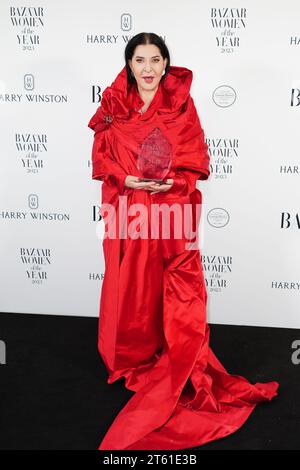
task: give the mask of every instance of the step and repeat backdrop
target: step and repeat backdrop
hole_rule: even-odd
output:
[[[8,312],[98,317],[101,287],[105,273],[102,240],[99,236],[99,208],[101,204],[101,182],[92,180],[91,154],[94,132],[86,126],[100,103],[102,90],[109,85],[124,65],[124,48],[131,37],[141,31],[155,32],[165,40],[171,55],[171,64],[190,68],[194,74],[191,92],[196,104],[211,156],[211,174],[208,180],[196,182],[203,195],[200,247],[208,294],[208,321],[212,323],[300,328],[300,322],[300,175],[299,133],[300,125],[300,2],[290,0],[277,4],[271,0],[217,1],[206,0],[164,1],[153,0],[148,5],[137,0],[87,1],[0,1],[1,68],[0,84],[1,154],[0,197],[0,290],[0,311]]]

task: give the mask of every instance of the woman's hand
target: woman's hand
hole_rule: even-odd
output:
[[[159,192],[165,192],[169,190],[172,186],[174,181],[173,179],[167,179],[165,182],[169,184],[161,184],[157,183],[154,181],[140,181],[138,176],[128,175],[125,180],[124,184],[128,187],[134,189],[143,189],[151,191],[153,191],[149,194],[153,194]]]
[[[153,194],[159,192],[165,192],[169,190],[172,186],[174,182],[174,180],[172,179],[167,179],[165,184],[153,183],[147,188],[145,189],[152,191],[150,194]],[[169,184],[166,184],[167,183]]]
[[[128,175],[127,176],[125,180],[124,185],[130,188],[135,189],[147,189],[152,188],[153,184],[155,184],[155,182],[151,181],[140,181],[138,176]]]

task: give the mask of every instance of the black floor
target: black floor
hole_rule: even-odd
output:
[[[5,341],[7,353],[6,364],[0,365],[0,450],[96,450],[107,429],[120,409],[124,406],[133,393],[124,387],[124,378],[110,385],[106,383],[107,374],[97,349],[98,319],[64,316],[1,313],[0,318],[0,340]],[[242,427],[236,433],[197,448],[201,450],[300,450],[300,366],[292,363],[292,342],[300,339],[300,330],[290,329],[218,325],[210,324],[211,330],[210,345],[218,358],[230,373],[243,375],[253,383],[276,380],[280,383],[279,394],[272,401],[259,404]]]

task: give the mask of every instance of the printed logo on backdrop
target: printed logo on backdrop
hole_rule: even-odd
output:
[[[287,212],[281,212],[280,223],[280,229],[288,229],[293,231],[295,230],[299,230],[300,228],[300,215],[299,213],[294,211],[289,212],[285,211]]]
[[[93,205],[92,210],[92,221],[95,222],[99,222],[104,219],[103,218],[100,211],[101,210],[101,206],[97,205]]]
[[[290,39],[290,45],[293,46],[300,46],[300,36],[291,36]]]
[[[129,13],[123,13],[118,19],[116,23],[112,22],[112,26],[114,29],[114,24],[116,24],[116,30],[110,31],[102,31],[98,34],[88,33],[86,35],[86,44],[96,44],[105,45],[118,44],[119,42],[123,43],[127,43],[131,38],[135,34],[127,35],[121,32],[127,32],[133,30],[133,16]],[[160,36],[165,42],[166,36]],[[117,28],[121,28],[118,32]],[[120,30],[121,34],[119,34]]]
[[[298,294],[296,295],[299,295],[300,287],[300,280],[274,280],[272,281],[271,282],[271,289],[276,290],[289,291],[287,292],[292,293],[294,292]]]
[[[7,209],[2,208],[0,211],[0,220],[28,221],[47,222],[70,222],[70,213],[65,212],[61,211],[56,211],[52,209],[48,210],[43,209],[38,211],[37,210],[39,207],[39,198],[37,194],[32,193],[28,195],[27,205],[30,210],[15,209],[11,208]],[[51,199],[51,205],[53,202]]]
[[[300,230],[300,214],[295,211],[288,211],[290,212],[284,211],[286,212],[281,212],[280,217],[280,221],[279,228],[285,230],[294,232]],[[275,280],[271,281],[271,289],[288,291],[291,292],[295,292],[299,293],[300,289],[300,280],[290,280],[284,279],[286,280]],[[288,244],[290,239],[288,239],[287,242]]]
[[[232,272],[232,256],[201,255],[201,260],[203,268],[205,278],[206,286],[209,292],[213,292],[218,293],[222,292],[228,288],[228,284],[229,278]]]
[[[21,47],[23,51],[34,51],[40,44],[40,37],[41,31],[44,27],[44,7],[37,7],[11,6],[9,10],[10,17],[12,26],[16,29],[17,33],[16,34],[17,42]]]
[[[17,151],[19,155],[20,161],[23,168],[27,173],[32,173],[36,174],[40,172],[44,167],[45,157],[44,159],[44,154],[48,152],[48,138],[47,134],[40,134],[22,133],[20,132],[15,134],[15,143]]]
[[[31,209],[37,209],[38,207],[38,196],[35,194],[30,194],[28,197],[28,204]]]
[[[102,99],[102,95],[101,94],[102,90],[101,86],[97,85],[92,85],[92,102],[95,103],[100,103]]]
[[[300,105],[300,86],[293,86],[291,90],[291,99],[290,103],[291,107],[299,107]]]
[[[91,281],[95,281],[99,282],[99,281],[103,282],[104,278],[104,274],[103,272],[99,274],[100,273],[91,273],[90,271],[89,276],[89,280]]]
[[[20,247],[20,257],[21,263],[25,266],[26,270],[25,272],[28,280],[31,281],[31,284],[40,285],[48,280],[49,267],[52,262],[52,254],[50,248],[36,248],[32,247],[28,248],[24,247]]]
[[[226,226],[229,222],[230,218],[229,213],[223,208],[212,208],[207,214],[207,220],[210,225],[215,228],[222,228]]]
[[[232,53],[240,47],[240,36],[242,31],[245,30],[246,26],[247,9],[243,7],[239,8],[211,8],[211,24],[213,29],[219,33],[216,36],[216,44],[221,53]]]
[[[101,207],[101,206],[97,205],[93,205],[92,210],[92,220],[93,222],[97,222],[96,228],[96,232],[97,238],[102,240],[104,236],[104,228],[103,223],[100,222],[104,219],[103,218],[100,211]],[[104,274],[102,271],[99,275],[99,273],[89,273],[89,280],[92,281],[99,281],[103,282],[104,278]]]
[[[286,164],[281,164],[279,167],[279,173],[285,175],[295,175],[299,176],[300,174],[300,167],[298,163],[290,163]],[[300,107],[300,85],[299,81],[294,81],[294,82],[291,89],[290,106],[293,107]],[[300,40],[299,38],[298,43],[298,45]]]
[[[34,76],[31,74],[25,74],[24,77],[24,89],[28,91],[32,91],[34,88]]]
[[[130,31],[132,28],[132,16],[128,13],[123,13],[121,16],[121,30],[126,31]]]
[[[23,90],[21,88],[21,76],[20,79],[20,89],[16,90],[7,90],[5,85],[1,82],[0,95],[0,102],[11,103],[19,103],[23,102],[28,103],[33,103],[46,104],[51,103],[60,104],[68,102],[68,96],[65,94],[51,93],[44,93],[43,90],[40,90],[39,85],[34,93],[30,93],[36,89],[35,81],[36,82],[34,75],[30,73],[28,73],[23,76],[23,87],[28,93],[23,93]]]
[[[233,173],[233,169],[238,158],[239,154],[239,140],[236,138],[206,138],[206,142],[209,148],[209,153],[211,157],[210,166],[211,173],[211,177],[222,180],[228,179]]]
[[[285,165],[280,165],[279,168],[279,172],[280,174],[289,175],[295,175],[299,176],[300,174],[300,168],[299,164],[287,164]]]
[[[227,85],[222,85],[218,87],[213,91],[212,97],[215,104],[220,107],[228,107],[233,105],[236,100],[236,93],[234,89],[231,86]]]

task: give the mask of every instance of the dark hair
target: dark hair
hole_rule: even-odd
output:
[[[130,39],[126,46],[124,55],[125,55],[126,68],[127,72],[127,79],[128,83],[132,84],[132,83],[136,82],[135,78],[132,76],[130,67],[128,61],[132,59],[135,49],[138,45],[142,45],[151,44],[156,45],[159,49],[163,59],[167,59],[167,64],[165,68],[165,74],[161,76],[162,81],[167,75],[169,69],[170,63],[170,56],[169,51],[165,43],[161,37],[154,33],[142,32],[134,36]]]

